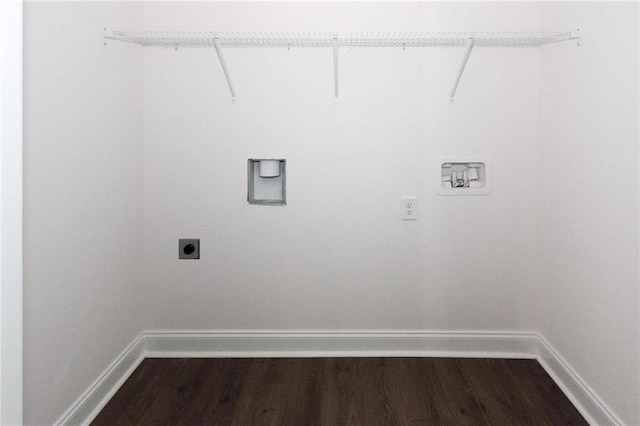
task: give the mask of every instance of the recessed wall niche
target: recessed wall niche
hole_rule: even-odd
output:
[[[440,158],[437,163],[436,188],[436,192],[440,195],[487,195],[491,192],[490,163],[489,158]]]
[[[282,206],[286,205],[286,159],[249,159],[247,163],[248,171],[248,203],[254,205],[261,205]]]

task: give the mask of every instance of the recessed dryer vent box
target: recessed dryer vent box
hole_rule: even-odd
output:
[[[286,205],[286,160],[282,159],[248,159],[248,200],[249,204],[260,205],[277,205],[281,206]]]
[[[437,163],[437,171],[436,192],[440,195],[486,195],[491,192],[490,165],[488,159],[472,158],[440,158]]]

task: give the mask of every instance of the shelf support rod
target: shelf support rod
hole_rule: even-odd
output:
[[[337,99],[339,96],[339,75],[338,58],[339,60],[338,53],[338,41],[337,37],[333,37],[333,51],[334,73],[334,97]]]
[[[218,37],[213,39],[213,40],[217,55],[224,73],[232,98],[232,102],[235,102],[236,98],[235,92],[226,63]]]
[[[450,94],[450,98],[453,103],[456,92],[458,86],[462,75],[465,68],[472,49],[475,43],[475,38],[469,38],[466,45],[464,55],[462,60],[459,66],[455,80],[452,88]]]

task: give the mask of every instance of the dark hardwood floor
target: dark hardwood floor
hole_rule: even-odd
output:
[[[145,359],[91,424],[100,425],[403,425],[587,425],[585,421],[539,364],[532,360],[426,358],[297,358],[293,359]]]

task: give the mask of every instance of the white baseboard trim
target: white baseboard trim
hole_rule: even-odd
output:
[[[294,331],[248,331],[198,332],[151,331],[145,333],[145,357],[357,357],[382,357],[405,356],[436,357],[536,358],[536,335],[523,333],[434,332],[398,331],[316,331],[312,332]]]
[[[547,340],[538,334],[538,354],[537,359],[540,364],[587,421],[590,425],[605,426],[620,426],[624,424],[595,392],[559,354]]]
[[[144,359],[144,336],[140,335],[120,354],[94,382],[56,422],[55,425],[88,425],[97,415],[127,379]]]
[[[591,425],[622,425],[622,423],[600,398],[564,360],[541,335],[531,332],[437,332],[415,331],[193,331],[148,331],[138,336],[56,423],[56,425],[85,425],[92,421],[144,358],[165,358],[188,357],[194,358],[225,357],[393,357],[401,356],[417,357],[517,358],[537,359],[547,372]]]

